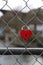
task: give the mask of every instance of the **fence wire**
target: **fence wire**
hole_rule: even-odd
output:
[[[18,11],[14,10],[9,6],[11,5],[8,5],[8,2],[10,1],[6,0],[2,0],[6,3],[1,7],[0,12],[4,13],[2,14],[4,15],[0,17],[0,54],[3,56],[0,56],[0,58],[4,56],[2,55],[11,55],[13,56],[7,56],[5,57],[9,59],[6,63],[8,62],[8,65],[27,65],[25,64],[30,65],[28,64],[33,65],[39,64],[37,65],[43,65],[43,61],[42,63],[43,57],[43,6],[42,6],[37,9],[31,9],[28,5],[29,0],[24,0],[22,1],[26,4],[25,5],[22,9]],[[26,41],[22,39],[21,38],[19,34],[20,30],[22,30],[22,26],[23,28],[24,26],[23,30],[24,29],[28,26],[29,28],[32,32],[32,37],[28,40]],[[27,10],[28,8],[28,12],[23,13],[25,12],[23,12],[24,10],[25,9],[26,12],[26,8]],[[9,8],[9,10],[4,10],[5,7]],[[17,55],[13,55],[15,54],[21,54],[19,56]],[[3,65],[1,62],[0,63],[0,65]],[[25,55],[25,54],[29,54],[30,55]],[[7,57],[11,57],[10,59]],[[0,62],[1,61],[3,60],[0,60]],[[12,61],[11,59],[12,58]]]

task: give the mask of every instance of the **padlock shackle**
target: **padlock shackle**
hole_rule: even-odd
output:
[[[21,30],[22,29],[23,31],[23,29],[25,26],[26,25],[22,26]],[[28,30],[29,29],[30,30],[29,26],[26,26]]]

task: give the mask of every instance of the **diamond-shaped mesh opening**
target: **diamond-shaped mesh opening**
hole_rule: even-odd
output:
[[[31,10],[30,12],[25,14],[26,13],[22,13],[18,12],[18,16],[24,23],[28,23],[29,20],[30,22],[30,18],[31,20],[33,16],[34,18],[34,15]]]
[[[41,7],[38,9],[37,16],[40,20],[40,21],[43,21],[43,7]],[[40,16],[39,17],[39,15],[40,15]],[[43,23],[43,22],[42,22],[42,23]]]
[[[13,17],[15,17],[16,14],[12,12],[8,11],[4,11],[6,10],[3,11],[2,9],[3,14],[5,12],[4,17],[1,18],[4,19],[7,24]]]
[[[0,28],[4,28],[6,25],[1,19],[0,22]]]
[[[20,20],[16,17],[12,19],[10,23],[9,21],[9,26],[12,28],[16,28],[14,29],[18,32],[21,28],[23,26],[23,22],[20,21],[22,20]]]

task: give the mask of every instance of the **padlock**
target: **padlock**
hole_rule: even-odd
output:
[[[20,31],[20,37],[25,40],[29,40],[30,39],[32,35],[32,31],[30,30],[29,26],[25,26],[28,28],[26,29],[25,30],[23,25]]]

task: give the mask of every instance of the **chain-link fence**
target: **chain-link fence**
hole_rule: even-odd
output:
[[[43,61],[42,63],[43,59],[43,55],[42,57],[43,53],[43,6],[40,7],[36,9],[31,9],[29,5],[28,7],[28,4],[29,0],[23,0],[23,1],[25,5],[22,9],[18,8],[20,7],[17,8],[21,10],[19,10],[12,9],[10,5],[8,5],[9,0],[2,0],[6,3],[4,4],[3,5],[0,9],[1,14],[2,12],[2,17],[0,14],[0,55],[1,53],[0,58],[0,65],[4,65],[2,64],[7,65],[27,65],[25,64],[30,65],[28,64],[33,65],[37,65],[35,64],[39,65],[43,65]],[[28,40],[24,40],[24,38],[21,38],[20,33],[20,32],[23,28],[23,30],[27,29],[26,30],[31,30],[32,31],[32,35]],[[13,56],[2,56],[4,55],[11,55]],[[9,10],[5,10],[6,6]],[[19,56],[17,55],[13,55],[15,54],[21,54]],[[29,54],[30,55],[25,55],[25,54]],[[16,4],[15,2],[14,6]],[[25,13],[24,11],[25,9]],[[27,11],[28,9],[28,13]],[[5,59],[6,57],[6,61]],[[28,28],[29,26],[29,29]],[[24,33],[23,34],[24,36]]]

